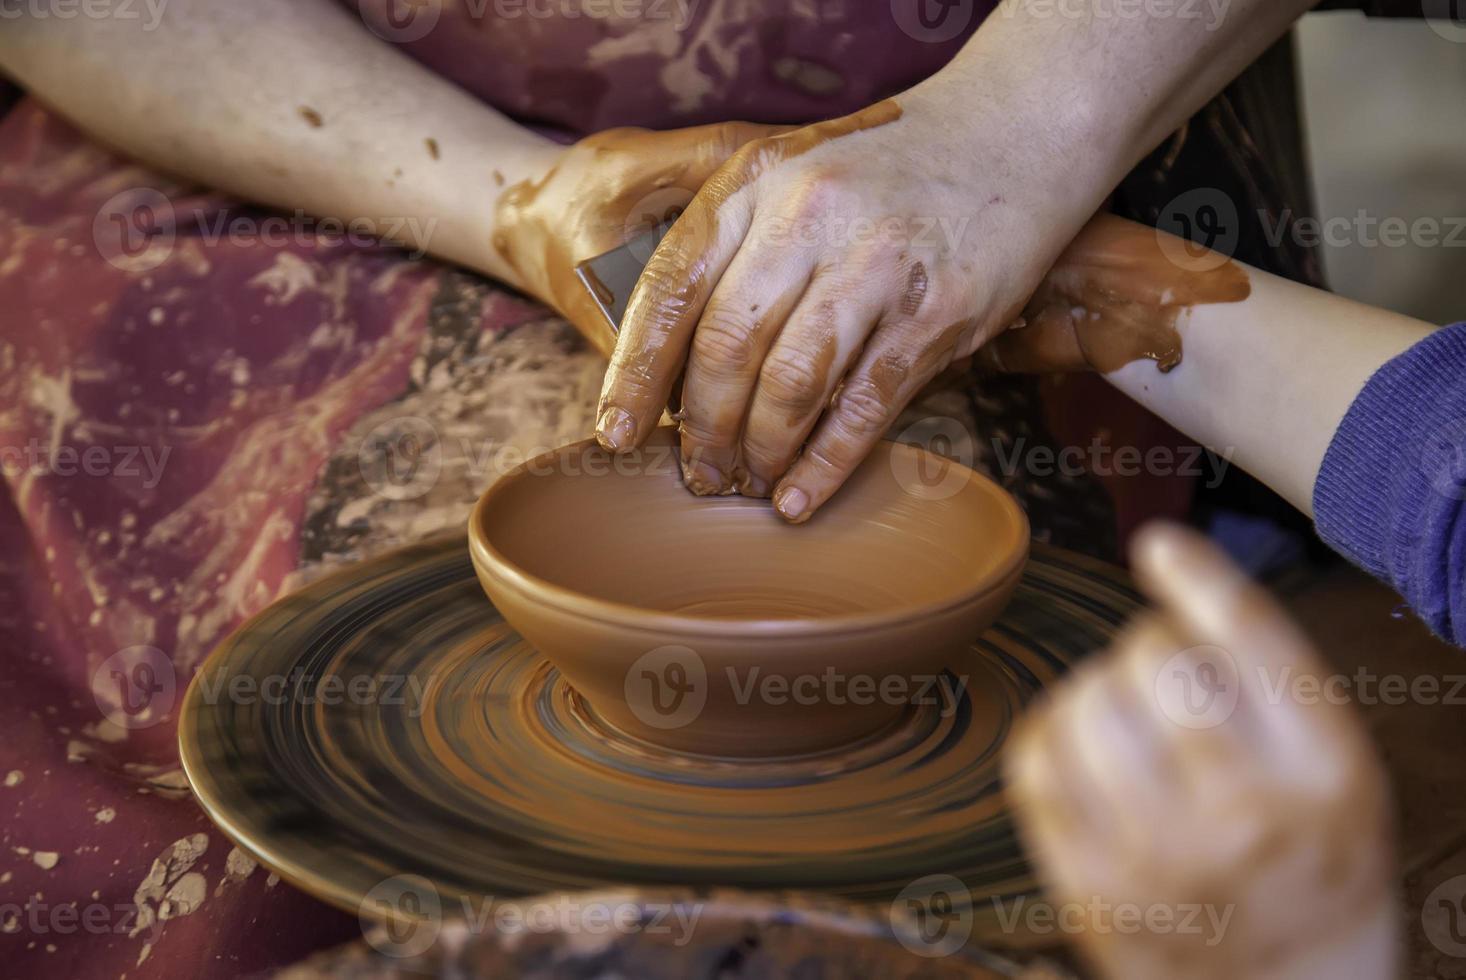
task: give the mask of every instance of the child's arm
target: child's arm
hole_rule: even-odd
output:
[[[1183,362],[1168,373],[1160,373],[1151,362],[1133,362],[1105,376],[1111,383],[1198,441],[1220,451],[1233,450],[1232,460],[1308,515],[1314,515],[1314,490],[1324,456],[1339,424],[1368,379],[1385,363],[1429,335],[1434,328],[1428,324],[1249,268],[1251,295],[1239,303],[1199,305],[1179,317],[1176,326],[1182,344]]]
[[[1466,380],[1466,323],[1443,329],[1232,263],[1139,225],[1103,217],[1090,226],[1056,268],[1027,312],[1030,324],[1000,337],[987,358],[1008,370],[1102,366],[1107,380],[1199,442],[1223,453],[1315,519],[1320,536],[1332,547],[1399,591],[1435,631],[1466,646]],[[1157,298],[1209,293],[1195,284],[1245,273],[1248,288],[1182,309],[1173,324],[1181,347],[1181,362],[1165,374],[1149,359],[1116,366],[1102,356],[1143,314],[1164,325],[1171,313]],[[1092,309],[1110,311],[1096,320],[1086,314]]]

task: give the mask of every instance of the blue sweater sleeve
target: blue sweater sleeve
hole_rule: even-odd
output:
[[[1313,500],[1317,531],[1327,544],[1401,593],[1433,631],[1460,646],[1466,646],[1466,464],[1466,322],[1439,330],[1380,367],[1357,396],[1330,442],[1314,490]]]

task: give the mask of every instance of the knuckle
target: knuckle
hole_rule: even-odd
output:
[[[679,424],[679,433],[682,438],[684,451],[693,445],[710,448],[715,448],[729,445],[732,441],[731,434],[716,424],[716,421],[688,408]]]
[[[755,474],[770,481],[785,471],[797,452],[797,444],[781,445],[776,443],[770,434],[751,431],[745,433],[741,445],[741,454],[745,467]]]
[[[732,374],[752,364],[757,353],[758,343],[754,325],[724,309],[708,311],[698,326],[693,338],[693,355],[702,368],[721,374]]]
[[[835,209],[841,195],[841,189],[833,183],[820,180],[804,180],[790,190],[785,207],[786,218],[798,225],[813,229],[821,226],[828,215]]]
[[[775,352],[764,363],[760,376],[760,385],[767,396],[783,407],[802,408],[822,393],[823,379],[817,376],[815,369],[808,359],[795,354]]]
[[[850,379],[840,393],[832,417],[835,424],[841,426],[857,437],[865,437],[884,430],[890,418],[891,408],[887,400],[868,378],[859,377]]]
[[[649,363],[641,357],[631,352],[623,353],[619,347],[612,359],[610,367],[611,387],[624,396],[639,398],[649,395],[655,387],[657,379]]]

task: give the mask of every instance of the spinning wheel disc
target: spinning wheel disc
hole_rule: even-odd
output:
[[[189,688],[180,724],[183,764],[196,794],[217,824],[267,865],[310,892],[355,912],[375,885],[396,875],[421,875],[447,900],[620,886],[727,886],[760,890],[814,890],[860,901],[889,901],[915,880],[933,874],[954,875],[971,891],[979,935],[992,920],[990,897],[1020,894],[1034,887],[1001,795],[1000,753],[1021,708],[1079,657],[1104,645],[1139,604],[1120,572],[1086,558],[1037,544],[1009,608],[944,679],[952,698],[936,691],[889,728],[860,743],[804,758],[750,762],[678,755],[612,729],[504,622],[479,588],[462,538],[411,547],[338,573],[269,607],[216,650]]]

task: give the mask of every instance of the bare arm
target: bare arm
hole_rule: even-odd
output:
[[[491,245],[497,186],[495,170],[508,184],[545,173],[559,147],[488,108],[373,35],[344,9],[322,0],[169,0],[155,29],[144,19],[46,17],[11,20],[0,33],[0,68],[89,133],[125,153],[161,169],[266,204],[344,220],[367,218],[378,232],[518,286],[517,273]]]
[[[1279,493],[1303,513],[1313,516],[1313,490],[1326,449],[1349,407],[1375,369],[1431,333],[1432,325],[1251,269],[1252,295],[1241,303],[1198,306],[1176,324],[1185,350],[1181,365],[1163,375],[1150,362],[1136,361],[1105,376],[1111,383],[1191,437],[1218,451],[1232,451],[1232,461]]]
[[[1350,405],[1376,369],[1432,332],[1431,325],[1262,272],[1155,229],[1106,214],[1092,220],[1046,275],[1019,322],[982,350],[978,360],[1005,371],[1097,370],[1115,386],[1201,444],[1224,454],[1311,517],[1313,490],[1324,454]]]

